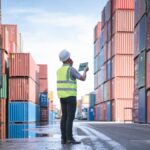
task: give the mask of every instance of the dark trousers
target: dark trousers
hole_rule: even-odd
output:
[[[61,122],[60,126],[61,130],[61,138],[64,139],[71,140],[73,137],[72,131],[73,125],[73,121],[75,117],[76,107],[76,97],[74,96],[70,96],[72,97],[62,98],[60,100],[62,112]]]

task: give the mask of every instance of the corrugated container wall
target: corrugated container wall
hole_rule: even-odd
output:
[[[146,57],[146,88],[149,89],[150,89],[150,51],[148,51]]]
[[[150,90],[148,91],[147,92],[147,123],[150,123]]]
[[[39,78],[42,79],[47,79],[47,72],[48,74],[47,65],[45,64],[38,64],[39,68]]]
[[[94,29],[94,44],[99,37],[100,37],[101,27],[101,22],[98,22]]]
[[[6,122],[6,99],[0,99],[0,124],[5,124]]]

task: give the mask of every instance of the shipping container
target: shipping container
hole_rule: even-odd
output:
[[[102,84],[99,88],[99,95],[100,93],[99,97],[101,98],[99,98],[101,103],[102,102],[104,101],[104,85]]]
[[[40,106],[43,107],[48,107],[49,102],[48,99],[48,93],[46,92],[44,93],[40,93]]]
[[[40,121],[43,122],[47,122],[48,120],[48,108],[42,108],[41,106],[40,111]]]
[[[108,44],[106,42],[103,48],[104,52],[104,57],[103,55],[104,59],[104,63],[106,63],[107,59],[108,46]]]
[[[102,11],[101,18],[101,29],[103,29],[105,24],[105,6]]]
[[[113,79],[112,80],[112,99],[119,99],[117,98],[122,99],[132,99],[133,101],[134,86],[134,77],[117,77]]]
[[[16,78],[9,78],[9,101],[13,101],[11,100],[18,101],[30,101],[34,103],[37,103],[36,95],[37,95],[36,87],[37,85],[31,78],[25,77],[27,78],[23,77],[18,77]]]
[[[146,110],[147,112],[146,108],[146,104],[147,106],[146,101],[146,92],[145,88],[143,88],[139,90],[139,122],[142,123],[146,123]]]
[[[48,71],[47,66],[46,64],[38,64],[39,68],[39,78],[42,79],[47,79],[47,75]]]
[[[146,12],[146,5],[145,0],[135,0],[135,27],[141,18]]]
[[[0,122],[0,139],[6,139],[6,125],[5,124]]]
[[[105,60],[104,55],[104,51],[105,51],[104,47],[103,47],[100,52],[98,62],[99,60],[99,65],[97,64],[99,69],[101,69],[102,65],[103,65]]]
[[[146,0],[146,4],[147,12],[148,14],[150,10],[150,1],[148,0]]]
[[[40,105],[36,105],[36,122],[38,123],[40,120]]]
[[[107,83],[104,83],[104,94],[103,92],[104,96],[104,101],[108,100],[107,99]]]
[[[100,121],[101,117],[101,115],[100,104],[97,106],[97,120]]]
[[[134,10],[117,10],[113,16],[112,19],[112,32],[113,36],[116,32],[134,32]]]
[[[135,27],[134,34],[134,57],[137,57],[139,55],[140,51],[139,45],[140,43],[140,24],[139,24]]]
[[[34,80],[36,80],[36,76],[37,66],[31,55],[28,53],[12,53],[10,54],[9,63],[10,61],[9,68],[9,77],[19,76],[26,77],[30,77]]]
[[[146,64],[145,55],[145,51],[143,52],[139,55],[139,59],[138,72],[138,87],[140,88],[145,86],[145,82],[146,78],[145,76],[146,72],[145,68],[146,70]]]
[[[146,87],[147,89],[150,88],[150,51],[148,51],[146,55]]]
[[[112,3],[112,10],[113,14],[116,10],[133,10],[135,6],[134,7],[135,3],[134,5],[134,0],[113,0]]]
[[[140,28],[139,26],[140,30],[139,28],[140,32],[139,34],[140,38],[138,39],[140,39],[139,43],[139,47],[140,51],[142,51],[146,49],[146,41],[147,27],[147,17],[148,16],[144,15],[139,23]]]
[[[90,107],[88,111],[88,120],[90,121],[94,121],[94,107]]]
[[[34,132],[36,126],[35,123],[30,123],[28,124],[9,124],[8,127],[8,137],[9,139],[16,138],[35,138],[36,136],[35,130]]]
[[[9,102],[8,105],[8,119],[9,123],[12,122],[36,122],[36,110],[37,105],[33,103],[29,102]]]
[[[105,39],[103,38],[105,38],[104,33],[104,29],[102,29],[100,37],[100,46],[102,49],[105,43]]]
[[[106,21],[104,28],[104,45],[108,40],[108,23]]]
[[[94,107],[96,100],[96,94],[95,93],[91,93],[89,94],[90,102],[90,107]]]
[[[0,98],[2,98],[6,99],[8,97],[7,94],[7,76],[8,75],[4,74],[2,76],[2,87],[0,89]]]
[[[108,41],[110,41],[112,36],[112,20],[111,18],[108,22]]]
[[[94,121],[95,121],[99,120],[97,118],[97,106],[94,106]]]
[[[134,93],[133,106],[133,121],[135,122],[139,122],[139,90],[138,89],[136,90],[135,88]]]
[[[6,123],[6,99],[0,99],[0,123]]]
[[[112,56],[119,54],[134,54],[134,34],[132,33],[116,33],[112,38]]]
[[[147,18],[147,30],[146,35],[147,33],[146,38],[147,36],[146,41],[146,46],[149,51],[150,47],[150,27],[149,29],[150,25],[150,13],[148,13]]]
[[[150,123],[150,90],[148,91],[147,92],[147,106],[146,104],[147,108],[147,123]]]
[[[111,39],[108,43],[107,58],[108,61],[112,56],[112,52]]]
[[[97,41],[100,36],[101,30],[101,22],[98,22],[94,29],[94,43]]]
[[[94,76],[94,88],[95,90],[98,86],[98,74],[97,72]]]
[[[109,102],[106,102],[106,121],[112,121],[112,106],[111,101],[107,101]]]
[[[112,61],[110,59],[107,63],[107,67],[106,65],[107,70],[106,74],[107,80],[110,80],[112,77]]]
[[[106,121],[106,106],[105,102],[103,103],[101,103],[100,106],[100,120],[102,121]]]
[[[136,58],[134,61],[134,89],[137,90],[138,90],[138,86],[139,74],[139,58]]]
[[[111,17],[111,0],[109,0],[106,5],[105,10],[105,22],[108,22]]]
[[[110,67],[111,71],[110,69],[110,75],[112,70],[112,78],[113,77],[133,77],[134,75],[134,56],[132,55],[116,55],[116,56],[112,58],[112,68],[111,70],[111,65]]]
[[[112,101],[112,120],[117,122],[132,121],[132,116],[133,100],[131,99],[116,99]]]

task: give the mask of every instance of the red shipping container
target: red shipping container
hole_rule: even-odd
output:
[[[117,77],[113,79],[112,80],[112,99],[132,99],[133,101],[134,86],[134,77]]]
[[[117,10],[112,18],[112,32],[113,36],[116,32],[134,32],[134,11],[132,10],[118,10],[118,12]]]
[[[134,5],[134,0],[113,0],[112,3],[112,9],[113,13],[117,10],[121,10],[119,9],[126,10],[133,10],[135,6],[134,7],[135,3]]]
[[[118,122],[123,122],[127,120],[128,121],[132,121],[132,116],[133,100],[131,99],[117,99],[113,101],[112,102],[112,120]],[[130,108],[131,109],[126,109],[126,108]]]
[[[147,52],[146,61],[146,87],[147,89],[150,88],[150,51]]]
[[[101,22],[98,22],[94,29],[94,44],[98,39],[99,37],[100,39],[101,29]]]
[[[32,79],[27,77],[28,78],[21,77],[23,78],[19,77],[16,77],[18,78],[9,78],[9,101],[13,100],[14,101],[30,101],[34,103],[37,103],[37,98],[36,100],[37,94],[37,86],[38,86]]]
[[[1,52],[1,56],[2,60],[1,58],[2,70],[2,74],[6,74],[6,69],[8,66],[8,54],[7,53],[3,48]]]
[[[139,21],[146,12],[146,4],[145,0],[135,0],[135,27]]]
[[[96,104],[99,104],[100,102],[100,91],[98,87],[96,90]]]
[[[147,123],[150,123],[150,91],[147,91]]]
[[[105,107],[104,103],[101,103],[100,106],[100,119],[101,121],[105,121]]]
[[[112,41],[112,56],[119,54],[134,54],[134,34],[132,33],[117,33],[113,36]]]
[[[147,18],[147,49],[150,49],[150,13],[148,13]],[[135,44],[136,44],[136,43],[135,42]]]
[[[2,123],[0,123],[0,139],[6,139],[6,125]]]
[[[6,123],[6,99],[0,99],[0,123]]]
[[[9,77],[19,76],[26,77],[24,76],[29,77],[30,77],[34,80],[36,80],[36,76],[37,66],[34,60],[30,54],[28,53],[11,53],[10,55],[10,59],[9,63],[10,61],[9,72]]]
[[[140,41],[140,26],[139,25],[141,24],[138,24],[135,29],[134,32],[134,57],[137,57],[139,55],[140,51],[139,45]]]
[[[43,121],[46,122],[48,121],[48,108],[40,108],[40,121],[43,122]]]
[[[39,83],[40,92],[48,92],[48,80],[46,79],[41,79],[40,78]]]
[[[129,77],[127,76],[133,77],[134,75],[134,59],[133,57],[135,56],[131,55],[116,55],[116,56],[112,58],[112,77]]]
[[[39,68],[39,78],[42,79],[47,79],[48,70],[47,65],[48,64],[38,64]]]
[[[1,31],[0,31],[2,35],[2,48],[6,50],[7,50],[8,53],[17,52],[17,48],[18,42],[17,44],[18,38],[18,36],[17,25],[0,25]]]

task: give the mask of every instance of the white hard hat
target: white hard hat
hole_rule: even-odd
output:
[[[66,50],[65,49],[63,50],[59,53],[59,57],[60,61],[64,62],[65,61],[69,59],[70,57],[70,53]]]

